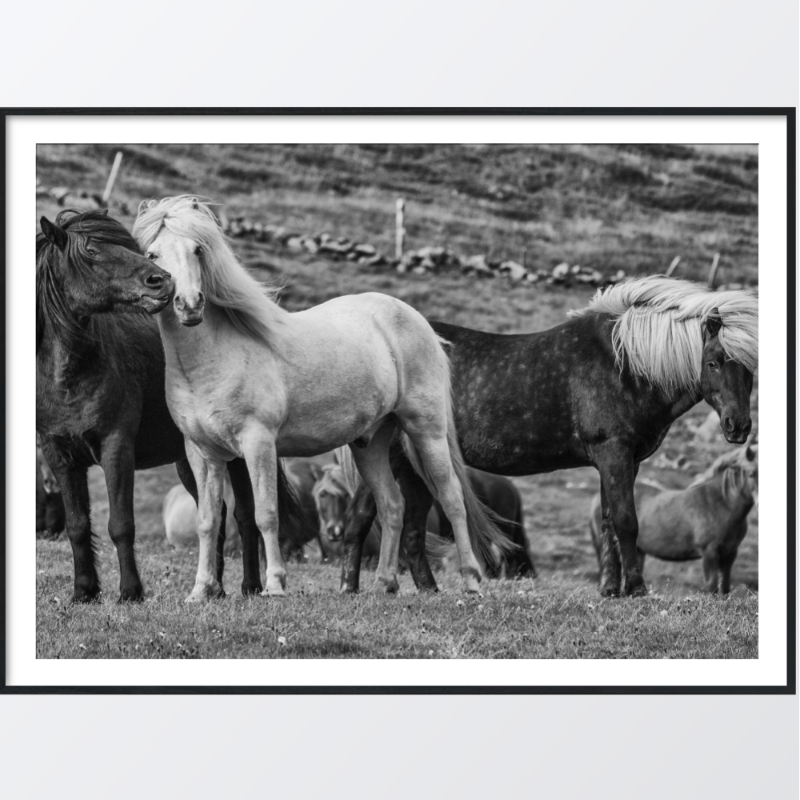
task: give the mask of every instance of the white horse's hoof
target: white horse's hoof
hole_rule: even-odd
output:
[[[473,569],[466,569],[462,571],[463,588],[466,593],[478,593],[480,590],[480,574],[475,572]]]
[[[395,575],[389,578],[383,577],[378,577],[376,580],[376,586],[379,591],[388,594],[397,594],[399,591],[399,584]]]
[[[216,598],[224,597],[224,591],[221,585],[216,581],[211,584],[196,585],[191,593],[185,600],[186,603],[203,603]]]
[[[262,592],[262,596],[277,597],[286,596],[286,574],[269,576],[268,575],[266,589]]]

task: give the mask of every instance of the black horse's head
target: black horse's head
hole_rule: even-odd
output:
[[[722,432],[728,442],[740,444],[746,441],[752,427],[750,411],[750,396],[753,385],[753,374],[743,365],[728,357],[719,339],[721,320],[713,315],[706,321],[700,388],[702,396],[719,414]]]
[[[135,241],[127,230],[104,211],[75,212],[63,210],[53,223],[43,216],[40,221],[42,233],[37,236],[37,272],[42,272],[41,278],[69,300],[69,306],[80,313],[91,314],[129,308],[143,308],[152,314],[162,310],[170,300],[173,289],[170,275],[142,256]]]

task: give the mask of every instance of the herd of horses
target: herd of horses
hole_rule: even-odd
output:
[[[184,196],[142,203],[132,233],[105,212],[61,212],[53,223],[43,217],[37,240],[37,430],[45,460],[60,487],[74,563],[74,600],[90,601],[101,592],[92,544],[87,471],[94,463],[103,467],[109,496],[109,532],[120,561],[120,601],[141,600],[143,591],[134,555],[133,471],[175,462],[182,485],[197,505],[198,569],[190,602],[222,595],[228,508],[232,501],[243,561],[242,592],[281,595],[286,591],[286,553],[308,541],[303,505],[292,487],[283,459],[336,451],[351,498],[341,527],[343,592],[357,592],[363,548],[377,519],[381,533],[376,582],[383,591],[396,592],[400,549],[419,590],[437,589],[426,547],[429,513],[435,501],[440,509],[440,535],[453,538],[465,590],[472,592],[520,553],[502,519],[487,509],[470,481],[467,466],[496,475],[517,476],[590,465],[600,472],[601,486],[595,529],[603,596],[645,595],[641,555],[649,527],[638,520],[633,487],[640,463],[658,449],[673,422],[703,398],[717,411],[726,441],[744,445],[751,430],[750,397],[758,356],[758,303],[748,290],[712,292],[693,283],[659,276],[633,280],[604,290],[560,326],[536,334],[498,335],[427,320],[407,304],[377,292],[341,297],[302,312],[288,313],[237,260],[206,200]],[[717,554],[724,591],[729,554]]]

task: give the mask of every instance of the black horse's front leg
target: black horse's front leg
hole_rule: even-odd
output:
[[[221,514],[221,519],[218,533],[216,549],[216,578],[220,585],[223,586],[224,566],[224,549],[226,538],[226,530],[227,508],[225,501],[223,499]],[[176,469],[180,480],[184,487],[191,495],[197,506],[198,500],[198,491],[195,477],[187,458],[184,458],[176,462]]]
[[[135,466],[134,437],[120,434],[104,441],[102,445],[101,458],[101,465],[104,471],[109,500],[109,519],[108,528],[110,537],[116,548],[120,570],[120,602],[139,602],[143,595],[143,588],[136,564],[134,549],[135,529],[133,509],[134,474]]]
[[[616,556],[612,551],[615,544],[609,528],[609,523],[613,526],[624,576],[624,595],[641,596],[648,594],[640,567],[636,543],[638,536],[638,522],[634,501],[634,484],[638,468],[629,449],[615,442],[608,442],[594,449],[594,459],[601,476],[601,492],[603,507],[603,529],[602,544],[603,574],[601,578],[601,593],[608,596],[619,593],[620,578],[616,573],[614,565]]]
[[[359,589],[360,570],[363,546],[377,515],[377,507],[372,493],[362,480],[359,484],[345,512],[345,523],[343,537],[342,571],[340,589],[341,593],[357,593]]]
[[[234,515],[238,526],[241,539],[243,564],[243,579],[241,589],[243,595],[261,595],[263,588],[260,555],[263,550],[262,537],[255,520],[255,502],[248,467],[243,459],[235,459],[228,463],[228,470],[235,498]]]
[[[92,536],[90,516],[90,503],[86,468],[75,466],[72,461],[68,462],[60,450],[48,440],[43,440],[44,454],[59,484],[66,511],[66,531],[72,548],[75,572],[73,602],[90,602],[97,599],[101,589],[96,567]]]

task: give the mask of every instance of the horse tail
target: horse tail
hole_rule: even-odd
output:
[[[489,573],[498,574],[500,567],[505,556],[515,552],[518,548],[500,528],[501,518],[485,506],[477,497],[470,482],[459,443],[456,429],[451,390],[449,367],[449,358],[442,348],[447,370],[447,440],[452,466],[462,489],[469,538],[473,551]],[[425,482],[433,496],[438,499],[438,493],[433,482],[425,469],[413,444],[407,435],[403,434],[401,438],[404,450],[414,469]]]

